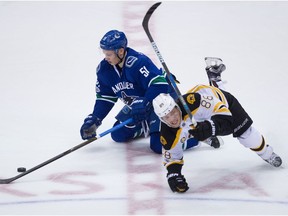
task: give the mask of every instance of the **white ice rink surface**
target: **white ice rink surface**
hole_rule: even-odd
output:
[[[254,121],[254,126],[265,136],[266,140],[283,159],[283,167],[273,168],[254,153],[242,146],[230,136],[224,137],[225,145],[216,150],[204,145],[196,149],[185,152],[183,172],[191,189],[184,194],[173,194],[168,187],[161,156],[150,152],[148,138],[121,144],[113,142],[108,135],[56,161],[9,184],[0,184],[0,215],[7,215],[87,215],[132,215],[136,214],[149,215],[163,214],[216,215],[235,214],[250,215],[288,215],[287,131],[288,127],[287,101],[288,23],[288,2],[248,2],[166,2],[162,3],[150,20],[151,32],[167,65],[180,81],[179,89],[184,92],[199,83],[207,84],[204,56],[217,56],[222,58],[227,68],[222,77],[227,81],[226,88],[237,97]],[[140,2],[23,2],[0,1],[0,178],[8,178],[17,175],[17,167],[23,166],[29,169],[81,143],[79,129],[86,115],[92,112],[95,96],[95,68],[103,57],[99,48],[99,40],[108,30],[117,29],[125,31],[131,47],[150,56],[159,67],[161,66],[141,26],[144,15],[154,1]],[[113,126],[115,115],[123,105],[119,101],[98,130],[100,134]]]

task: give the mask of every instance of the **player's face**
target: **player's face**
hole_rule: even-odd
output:
[[[181,122],[181,113],[178,107],[175,106],[170,113],[169,112],[166,116],[162,117],[162,120],[169,126],[175,128],[179,127]]]
[[[103,50],[103,52],[105,56],[105,60],[109,62],[108,63],[112,65],[116,65],[118,64],[120,60],[117,56],[115,51],[113,50]]]
[[[109,62],[108,63],[112,65],[116,65],[120,63],[121,61],[120,57],[121,58],[123,58],[125,53],[125,52],[124,48],[120,48],[117,52],[118,52],[118,56],[116,52],[117,51],[111,50],[103,50],[103,52],[105,56],[105,60]]]

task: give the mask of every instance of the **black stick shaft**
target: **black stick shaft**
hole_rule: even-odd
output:
[[[64,152],[42,163],[18,175],[11,178],[5,179],[0,179],[0,184],[7,184],[12,182],[30,173],[35,171],[42,167],[47,165],[54,161],[59,159],[66,155],[67,155],[76,150],[83,147],[84,146],[96,140],[98,138],[92,138]]]
[[[35,171],[42,167],[47,165],[54,161],[59,159],[77,150],[102,137],[122,127],[127,124],[131,123],[133,119],[129,119],[125,121],[102,133],[95,137],[85,141],[73,147],[54,157],[35,166],[20,174],[10,178],[4,179],[0,179],[0,184],[8,184],[30,173]]]
[[[190,119],[191,119],[193,124],[196,125],[196,121],[195,121],[191,112],[179,89],[177,86],[177,85],[164,60],[150,32],[148,23],[153,13],[161,3],[162,2],[157,2],[149,8],[149,9],[144,17],[142,24],[143,27],[145,32],[148,37],[150,42],[164,69],[167,74],[170,81],[178,97]]]

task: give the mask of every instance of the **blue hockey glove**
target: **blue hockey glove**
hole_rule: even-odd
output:
[[[96,136],[97,135],[96,132],[97,129],[101,124],[102,123],[100,119],[96,117],[91,114],[89,115],[84,120],[84,122],[82,126],[81,125],[80,133],[83,140],[90,139]]]
[[[133,119],[134,123],[138,123],[142,121],[147,119],[149,116],[152,110],[152,104],[146,99],[142,97],[140,97],[135,100],[134,100],[130,106],[131,108],[131,115]]]
[[[131,119],[131,108],[127,105],[125,105],[119,112],[115,117],[118,121],[123,122],[129,119],[130,117]]]
[[[170,187],[173,192],[183,193],[187,191],[189,188],[185,178],[184,177],[181,173],[168,173],[167,176],[168,183]]]

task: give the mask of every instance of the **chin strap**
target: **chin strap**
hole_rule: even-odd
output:
[[[116,55],[119,59],[120,60],[117,64],[119,67],[119,63],[120,65],[123,61],[126,55],[126,50],[124,50],[124,54],[122,59],[118,54],[118,50],[119,52],[118,48],[117,50],[115,50]]]

